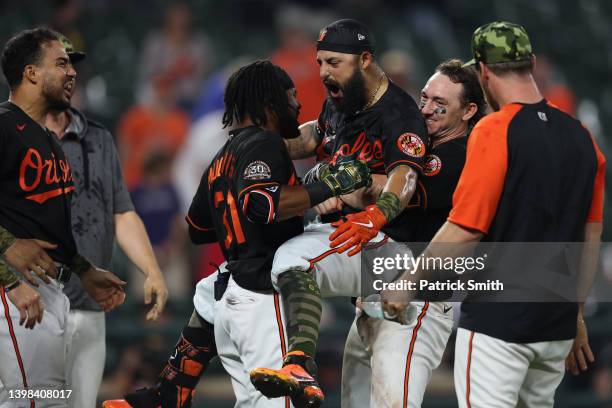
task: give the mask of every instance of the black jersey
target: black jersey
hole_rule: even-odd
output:
[[[227,268],[235,280],[241,287],[251,290],[267,290],[272,288],[271,279],[271,268],[275,251],[281,244],[303,232],[303,217],[294,217],[284,221],[277,222],[273,220],[281,185],[295,185],[299,183],[294,167],[283,140],[279,135],[253,127],[247,127],[230,133],[230,138],[217,154],[203,176],[188,213],[187,220],[192,227],[201,231],[214,231],[227,261]],[[271,211],[268,223],[256,223],[249,219],[245,210],[248,205],[247,192],[256,192],[265,197],[269,197]]]
[[[333,163],[357,159],[367,162],[372,174],[387,174],[398,165],[407,165],[412,167],[420,174],[423,168],[428,140],[425,122],[415,102],[406,92],[390,81],[387,90],[378,101],[370,108],[352,115],[345,115],[337,110],[333,103],[326,99],[318,120],[317,129],[321,142],[317,149],[318,160],[327,160]],[[406,230],[406,210],[381,229],[396,241],[407,241]],[[344,212],[356,212],[347,207]],[[416,200],[413,205],[418,206]]]
[[[605,159],[585,128],[576,120],[544,101],[533,104],[512,103],[480,120],[470,135],[465,166],[454,194],[453,208],[448,220],[465,228],[481,231],[486,242],[579,242],[584,240],[584,229],[586,222],[602,222]],[[461,307],[460,327],[511,342],[522,343],[571,339],[576,335],[577,305],[558,296],[559,302],[541,303],[498,303],[498,293],[470,292]],[[513,288],[534,299],[540,295],[551,300],[551,295],[544,286],[530,284],[529,279],[512,279]],[[478,279],[485,281],[500,271],[521,277],[520,262],[529,265],[529,256],[522,260],[519,255],[514,257],[512,272],[508,272],[497,266],[478,272]],[[493,252],[498,259],[514,254],[502,245],[495,245]],[[554,271],[564,273],[555,267]]]
[[[55,140],[53,135],[34,121],[17,106],[9,102],[0,103],[0,192],[0,225],[17,237],[23,239],[40,239],[56,244],[58,248],[47,251],[54,260],[67,264],[71,264],[76,253],[76,247],[71,230],[70,199],[71,193],[74,189],[71,170],[62,149]]]
[[[452,207],[452,197],[465,163],[467,137],[460,137],[430,148],[424,159],[424,165],[422,175],[418,181],[415,197],[412,201],[413,206],[406,213],[406,242],[420,242],[425,243],[430,241],[446,220]]]

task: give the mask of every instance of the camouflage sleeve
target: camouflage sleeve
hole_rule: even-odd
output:
[[[0,260],[0,286],[8,286],[14,283],[19,279],[16,274],[12,272],[6,263],[2,260]]]
[[[1,226],[0,227],[0,254],[4,254],[9,247],[13,245],[17,239],[16,237],[7,230]]]

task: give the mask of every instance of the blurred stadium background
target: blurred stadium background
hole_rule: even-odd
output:
[[[107,364],[99,399],[118,396],[135,387],[152,382],[191,312],[194,283],[223,261],[214,247],[195,248],[188,243],[182,218],[206,165],[225,137],[219,125],[224,82],[233,68],[254,58],[269,58],[286,68],[295,80],[303,106],[301,121],[315,119],[324,96],[315,61],[314,41],[320,28],[338,18],[355,17],[369,25],[377,38],[379,62],[393,79],[415,97],[439,61],[452,57],[469,58],[469,39],[475,27],[498,18],[519,23],[527,27],[538,58],[537,80],[546,97],[587,124],[609,158],[611,150],[607,135],[612,129],[612,2],[601,0],[315,0],[290,3],[276,0],[199,0],[176,2],[157,0],[0,0],[0,43],[19,30],[39,25],[49,25],[67,35],[89,57],[79,65],[75,105],[112,130],[122,157],[125,175],[139,213],[145,221],[170,289],[171,298],[161,322],[151,324],[144,322],[140,276],[117,250],[113,269],[131,284],[126,305],[107,316]],[[579,378],[567,374],[558,392],[556,407],[612,407],[612,305],[594,300],[587,305],[589,334],[597,362]],[[344,339],[353,316],[353,308],[347,299],[327,300],[318,357],[322,384],[327,393],[326,407],[339,407],[339,385]],[[206,374],[194,407],[233,407],[233,396],[228,378],[217,361]],[[441,367],[434,373],[424,407],[456,407],[452,378],[453,338]],[[603,253],[604,273],[612,280],[612,250]],[[4,100],[8,94],[6,84],[0,83],[0,94]],[[610,226],[603,231],[607,241],[610,236]]]

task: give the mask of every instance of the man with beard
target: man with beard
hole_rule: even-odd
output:
[[[536,281],[547,269],[555,274],[555,280],[567,272],[572,261],[565,258],[567,243],[589,242],[582,254],[581,273],[590,274],[597,264],[597,250],[602,230],[605,168],[605,158],[586,128],[579,122],[548,103],[542,96],[532,76],[535,60],[526,30],[520,25],[498,21],[481,26],[473,33],[471,46],[474,58],[467,65],[474,65],[487,100],[495,112],[481,119],[472,132],[467,147],[466,162],[453,197],[453,207],[447,219],[423,254],[427,257],[454,257],[461,246],[481,241],[490,242],[496,257],[511,251],[516,247],[503,243],[561,243],[564,262],[547,262],[546,267],[531,268],[534,256],[512,251],[511,270],[505,270],[503,262],[491,264],[473,276],[482,282],[492,278],[512,279],[511,298],[495,291],[469,292],[462,304],[455,350],[454,383],[460,407],[553,407],[556,388],[563,379],[565,360],[572,349],[579,360],[588,349],[581,304],[574,302],[585,298],[592,282],[589,276],[581,276],[572,299],[558,294],[549,284]],[[384,292],[385,307],[389,313],[396,313],[404,307],[411,293]],[[403,280],[427,279],[429,271],[418,268],[399,277]]]
[[[372,173],[389,176],[380,196],[362,211],[343,205],[341,209],[346,218],[333,224],[317,223],[309,225],[302,234],[288,241],[277,250],[272,269],[272,282],[281,294],[288,322],[287,331],[290,344],[281,368],[259,368],[251,372],[251,380],[257,389],[270,398],[293,395],[306,384],[317,388],[314,359],[320,324],[322,296],[360,296],[361,276],[361,257],[353,257],[369,240],[375,246],[384,248],[388,238],[399,242],[406,241],[406,207],[415,192],[418,174],[422,169],[428,139],[424,122],[413,99],[388,79],[374,59],[374,39],[368,28],[357,20],[338,20],[321,30],[317,44],[317,62],[320,68],[320,76],[329,93],[318,120],[302,125],[299,138],[287,141],[291,159],[309,157],[317,153],[333,164],[356,159],[366,161]],[[323,399],[322,393],[312,394],[303,406],[318,407]],[[323,165],[312,173],[313,181],[325,173],[327,166]],[[334,200],[336,208],[341,207],[340,201]]]
[[[73,232],[79,252],[96,264],[105,269],[110,267],[115,234],[119,245],[129,258],[147,276],[144,283],[145,303],[150,303],[154,294],[155,303],[147,316],[147,320],[156,320],[164,308],[167,297],[167,289],[142,221],[135,211],[123,179],[112,135],[101,125],[88,119],[76,108],[67,106],[64,110],[53,110],[47,115],[46,124],[59,140],[73,172],[75,188],[71,202]],[[71,407],[94,408],[105,365],[105,317],[99,306],[84,290],[77,277],[73,276],[64,286],[64,292],[70,300],[70,312],[67,324],[68,335],[66,368],[67,378],[66,388],[73,390],[68,403]],[[63,35],[60,39],[73,65],[85,58],[85,53],[75,52],[71,43]],[[75,91],[72,87],[69,96]]]
[[[370,184],[371,180],[366,163],[351,160],[337,166],[330,166],[319,181],[305,186],[300,185],[283,139],[299,136],[297,119],[300,107],[293,83],[285,71],[267,61],[258,61],[241,68],[230,77],[225,91],[223,125],[230,130],[230,138],[217,154],[203,176],[186,218],[192,242],[198,244],[220,242],[226,261],[222,273],[199,282],[194,299],[195,310],[176,347],[160,375],[160,383],[154,388],[145,389],[126,396],[127,401],[107,401],[104,406],[108,408],[125,407],[190,407],[194,388],[211,358],[218,354],[232,379],[238,407],[286,407],[290,399],[269,401],[252,387],[247,372],[260,365],[280,364],[286,351],[284,329],[278,294],[273,290],[270,271],[276,249],[285,241],[303,232],[303,211],[334,196],[346,194]],[[296,404],[321,390],[304,383],[292,396]],[[212,300],[213,291],[217,305]]]
[[[452,329],[453,316],[451,304],[443,301],[451,297],[451,292],[440,292],[421,293],[420,301],[411,303],[417,308],[418,315],[407,325],[370,316],[358,309],[357,316],[349,332],[344,351],[342,383],[342,408],[384,407],[420,407],[433,369],[439,365]],[[465,160],[468,134],[483,115],[486,107],[482,91],[474,70],[463,68],[461,60],[453,59],[441,63],[422,89],[420,101],[421,112],[426,121],[431,146],[425,158],[423,174],[419,181],[419,186],[427,198],[408,211],[409,221],[406,226],[411,249],[416,255],[422,251],[424,243],[429,242],[446,219],[452,207],[452,196],[460,176]]]
[[[68,107],[76,74],[57,33],[47,29],[40,28],[21,32],[6,43],[2,53],[2,69],[10,89],[9,101],[0,104],[1,173],[0,226],[0,250],[5,262],[25,278],[26,283],[14,271],[4,267],[0,270],[0,295],[4,312],[0,316],[0,380],[3,386],[0,390],[0,405],[39,406],[66,406],[69,393],[65,388],[65,341],[69,301],[62,291],[62,285],[74,273],[79,276],[83,287],[106,312],[120,305],[125,297],[123,290],[124,283],[110,272],[94,268],[87,259],[78,254],[71,230],[70,199],[74,186],[70,167],[60,147],[44,126],[47,113],[52,110],[60,110]],[[48,394],[50,390],[57,391],[51,398]],[[20,325],[12,324],[20,318]],[[47,312],[43,320],[43,309]]]

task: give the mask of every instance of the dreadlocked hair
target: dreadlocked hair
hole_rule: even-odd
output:
[[[225,110],[222,121],[224,128],[233,126],[234,121],[242,123],[248,115],[255,126],[263,126],[267,123],[266,108],[270,108],[277,115],[287,108],[288,101],[286,92],[278,75],[279,68],[267,60],[259,60],[243,67],[233,73],[229,79],[225,90],[224,99]]]

